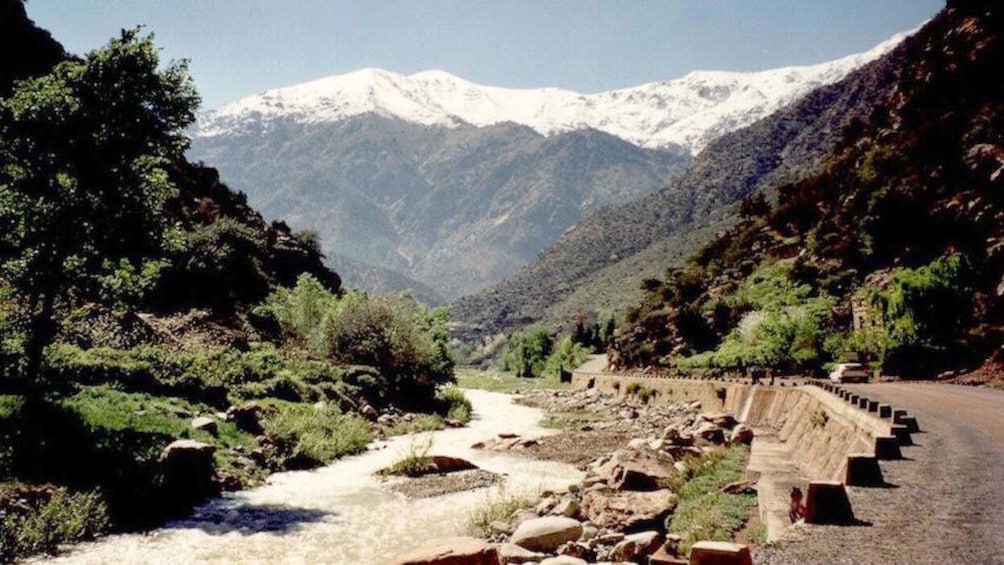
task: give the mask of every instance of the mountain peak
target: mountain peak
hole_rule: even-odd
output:
[[[605,132],[647,149],[683,146],[695,154],[719,136],[757,121],[819,86],[836,82],[852,71],[888,52],[912,32],[897,34],[868,51],[821,64],[747,72],[697,70],[677,79],[587,95],[555,87],[528,89],[503,88],[472,83],[443,70],[428,70],[406,75],[378,68],[368,68],[276,89],[242,99],[200,116],[195,136],[208,137],[263,130],[275,119],[290,119],[303,123],[335,122],[358,115],[370,113],[429,126],[456,127],[464,123],[482,127],[508,121],[527,126],[544,135],[590,128]]]

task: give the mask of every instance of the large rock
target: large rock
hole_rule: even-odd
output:
[[[555,516],[550,516],[523,521],[518,527],[509,541],[530,550],[550,553],[566,542],[578,540],[582,533],[582,526],[580,522],[571,518]]]
[[[261,435],[264,430],[261,423],[262,408],[257,403],[252,402],[239,406],[231,406],[226,413],[226,419],[234,423],[239,430],[255,435]]]
[[[736,445],[742,444],[746,445],[750,445],[754,438],[754,434],[753,430],[744,424],[737,424],[732,430],[729,440],[731,444]]]
[[[629,491],[619,492],[590,491],[585,494],[582,502],[583,514],[590,522],[599,527],[617,530],[636,531],[663,527],[663,523],[666,517],[675,506],[675,495],[668,489],[646,492],[633,492]]]
[[[450,473],[468,470],[479,469],[476,465],[464,459],[455,457],[438,455],[431,456],[432,462],[435,466],[438,473]]]
[[[498,549],[499,560],[502,565],[519,564],[531,562],[535,563],[547,557],[545,553],[534,552],[512,543],[506,543],[500,545]]]
[[[547,558],[540,562],[540,565],[588,565],[587,561],[583,559],[567,555],[562,555],[560,556]]]
[[[437,540],[424,547],[418,549],[396,558],[391,562],[395,565],[500,565],[498,553],[494,546],[480,539],[468,537],[456,537]]]
[[[624,540],[615,545],[611,554],[611,558],[615,561],[627,562],[636,560],[638,558],[650,555],[657,551],[663,543],[662,535],[656,531],[647,531],[626,536]]]
[[[608,485],[617,490],[646,491],[653,491],[663,488],[665,480],[670,478],[677,472],[670,457],[666,455],[645,449],[637,450],[626,450],[622,449],[613,453],[609,461],[603,465],[597,470],[597,474],[606,481]]]
[[[163,468],[165,493],[169,500],[179,505],[179,507],[198,502],[207,497],[216,494],[218,489],[214,481],[215,468],[214,463],[215,447],[195,440],[181,439],[171,443],[162,451],[161,458]]]
[[[218,425],[216,421],[209,417],[201,416],[193,419],[190,426],[194,429],[204,431],[214,436],[218,435]]]

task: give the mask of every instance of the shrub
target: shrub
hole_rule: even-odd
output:
[[[89,540],[105,532],[109,526],[107,506],[96,492],[73,493],[63,488],[57,488],[40,496],[30,496],[26,507],[13,507],[0,514],[0,562],[12,562],[18,558],[38,553],[54,553],[60,544],[71,543]],[[19,496],[17,484],[0,487],[0,507],[9,498]]]
[[[309,468],[329,463],[336,458],[361,452],[372,439],[368,424],[360,417],[342,414],[332,407],[317,408],[298,404],[275,402],[276,412],[263,422],[266,433],[278,451],[280,468]]]
[[[528,328],[514,332],[511,336],[500,359],[501,368],[506,371],[512,371],[518,376],[522,378],[540,377],[544,372],[546,362],[551,353],[553,345],[553,339],[548,329],[541,326],[533,326]]]
[[[449,353],[448,312],[443,309],[429,309],[407,296],[389,295],[372,296],[354,291],[339,297],[328,291],[314,278],[305,274],[299,278],[295,287],[278,289],[255,311],[258,315],[269,316],[277,321],[290,342],[304,347],[315,357],[329,358],[343,364],[375,367],[378,373],[371,382],[362,383],[363,393],[373,400],[389,399],[419,403],[432,399],[436,386],[452,379],[453,363]]]
[[[478,537],[488,538],[496,533],[491,527],[492,522],[499,521],[508,521],[514,512],[521,509],[532,508],[540,497],[540,491],[523,490],[511,491],[504,483],[496,489],[489,491],[482,502],[470,511],[468,522],[468,529],[471,534]]]
[[[413,436],[406,450],[399,459],[390,466],[380,471],[381,475],[390,475],[416,477],[435,471],[436,467],[428,453],[432,445],[432,437],[428,436],[424,439]]]
[[[470,420],[472,409],[472,405],[461,390],[454,386],[450,386],[441,390],[438,396],[441,405],[439,410],[444,413],[446,418],[466,423]]]
[[[593,351],[574,341],[570,336],[566,336],[558,342],[553,351],[547,358],[543,371],[543,376],[547,377],[558,378],[559,374],[562,370],[570,372],[585,362]]]

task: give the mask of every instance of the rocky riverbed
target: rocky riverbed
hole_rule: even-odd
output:
[[[397,563],[411,565],[461,562],[474,563],[538,563],[550,565],[614,562],[625,563],[674,563],[681,551],[682,536],[666,532],[666,519],[677,505],[677,491],[711,459],[710,453],[721,453],[724,446],[750,444],[754,433],[728,414],[702,412],[700,402],[665,405],[650,403],[643,395],[607,396],[591,391],[536,391],[523,396],[519,402],[547,410],[549,424],[566,428],[558,434],[538,437],[506,432],[473,444],[475,449],[523,454],[532,458],[562,461],[578,465],[585,473],[583,480],[558,489],[544,491],[532,507],[519,509],[488,524],[485,539],[466,538],[442,541],[398,559]],[[730,492],[752,492],[750,483],[739,481],[724,488]]]

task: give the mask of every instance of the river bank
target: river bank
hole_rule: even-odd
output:
[[[469,512],[486,498],[485,488],[438,497],[409,499],[374,474],[401,456],[412,440],[404,436],[374,443],[367,452],[316,470],[274,474],[263,487],[229,494],[200,507],[187,519],[172,522],[147,534],[118,535],[75,547],[62,557],[36,562],[85,564],[124,563],[140,564],[169,563],[384,563],[394,556],[432,538],[454,535],[465,530]],[[572,465],[525,458],[518,454],[473,450],[471,444],[506,432],[543,436],[555,431],[538,426],[543,414],[542,410],[514,404],[509,395],[474,390],[466,391],[475,411],[469,427],[432,432],[432,453],[466,458],[485,470],[505,476],[507,488],[560,488],[583,477]]]

